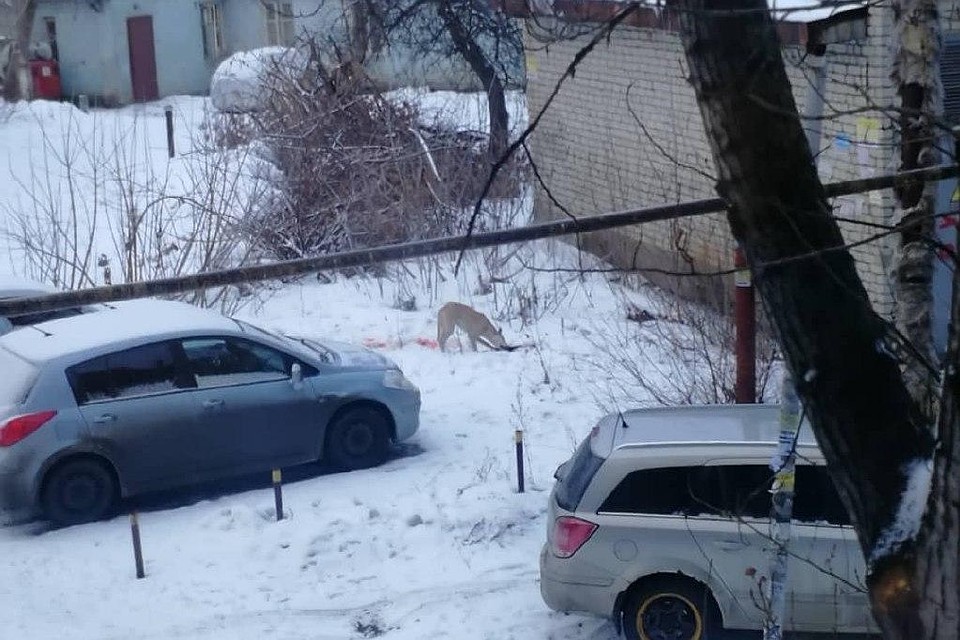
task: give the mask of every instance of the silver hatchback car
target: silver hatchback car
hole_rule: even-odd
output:
[[[11,510],[41,511],[50,520],[63,524],[96,520],[110,513],[119,498],[213,479],[311,462],[321,458],[344,470],[370,467],[384,462],[391,444],[412,437],[419,425],[420,393],[392,361],[362,348],[334,342],[273,334],[249,324],[181,303],[147,300],[117,304],[92,313],[25,326],[0,338],[0,507]]]
[[[761,629],[764,621],[763,590],[774,544],[768,535],[772,473],[769,466],[779,435],[778,407],[731,405],[640,410],[610,415],[602,419],[572,457],[557,470],[556,483],[549,502],[547,540],[540,557],[541,595],[554,610],[587,612],[613,618],[630,640],[713,640],[726,629]],[[805,425],[800,431],[788,579],[786,630],[795,632],[876,633],[864,585],[866,564],[812,435]]]

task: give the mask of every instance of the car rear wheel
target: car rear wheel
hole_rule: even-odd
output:
[[[346,410],[337,416],[328,428],[324,455],[335,468],[343,470],[352,470],[370,468],[383,463],[386,459],[389,448],[390,434],[389,423],[381,411],[366,405]]]
[[[43,512],[47,519],[58,525],[70,525],[99,520],[109,514],[115,505],[117,496],[117,485],[113,474],[103,463],[89,459],[80,459],[67,462],[54,468],[48,475],[44,482],[41,499]]]
[[[708,591],[694,582],[682,579],[660,578],[643,583],[629,595],[624,608],[624,631],[629,640],[714,640],[719,637],[722,627],[719,613]]]

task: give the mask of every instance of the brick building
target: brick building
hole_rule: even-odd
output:
[[[534,215],[543,220],[565,215],[561,208],[578,215],[714,197],[712,159],[692,87],[685,79],[688,71],[674,17],[669,12],[643,9],[618,28],[583,61],[574,78],[567,81],[531,139],[532,154],[548,189],[538,188]],[[895,91],[889,78],[893,19],[888,7],[848,5],[827,9],[777,13],[784,57],[797,104],[814,147],[822,180],[829,182],[886,173],[897,169],[896,129],[879,107],[896,104]],[[584,243],[593,251],[617,264],[677,270],[711,271],[731,266],[734,243],[723,214],[648,224],[594,235]],[[597,0],[552,0],[514,9],[526,22],[527,92],[531,114],[538,113],[566,67],[603,21],[624,4]],[[888,315],[894,310],[890,275],[898,238],[891,237],[853,248],[859,270],[878,312]],[[957,6],[944,6],[945,45],[943,71],[949,117],[960,114],[960,40],[951,35],[960,31]],[[885,224],[893,220],[893,196],[887,191],[836,199],[833,204],[838,216]],[[665,278],[654,275],[650,279],[697,296],[714,297],[722,288],[720,279]],[[950,276],[942,264],[937,279],[939,326],[944,336]],[[855,243],[876,231],[859,225],[841,224],[847,242]],[[941,184],[940,208],[949,207],[955,184]]]

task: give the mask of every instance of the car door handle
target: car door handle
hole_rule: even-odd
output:
[[[94,424],[105,424],[114,422],[117,420],[117,416],[113,414],[107,413],[99,416],[93,419]]]
[[[224,406],[224,400],[220,399],[210,399],[203,401],[202,405],[206,408],[218,408]]]
[[[742,549],[748,545],[747,541],[743,540],[720,540],[715,542],[715,546],[725,551],[737,551]]]

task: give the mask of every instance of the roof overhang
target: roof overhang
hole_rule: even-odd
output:
[[[867,6],[859,1],[816,4],[809,2],[802,4],[793,0],[783,3],[774,3],[770,10],[775,15],[778,33],[782,42],[788,45],[822,45],[861,39],[866,35]],[[490,0],[496,7],[512,17],[527,19],[552,18],[568,23],[604,23],[635,3],[609,0]],[[642,2],[640,7],[625,19],[622,24],[631,27],[679,31],[679,21],[677,12],[661,6],[643,6]]]

